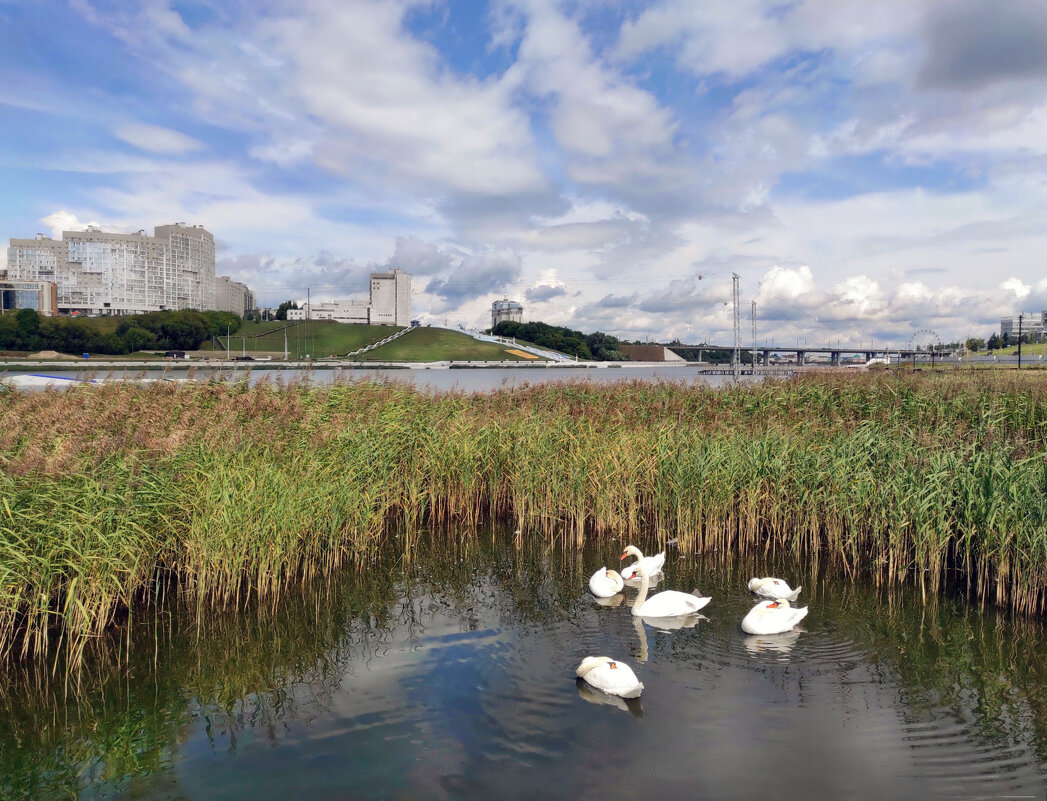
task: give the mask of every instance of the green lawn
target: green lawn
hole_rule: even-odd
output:
[[[290,359],[303,358],[308,354],[314,358],[343,357],[350,352],[382,339],[396,332],[400,328],[395,326],[375,326],[344,324],[330,321],[293,322],[271,321],[267,322],[245,322],[239,331],[231,336],[230,350],[233,355],[262,353],[282,357],[285,345],[285,330],[288,355]],[[225,349],[225,337],[218,337],[220,345],[216,350]]]
[[[427,362],[432,361],[530,361],[522,357],[509,353],[507,347],[497,343],[483,342],[474,339],[469,335],[442,328],[419,327],[411,330],[407,334],[388,344],[363,355],[363,359],[373,361]]]
[[[1022,345],[1022,353],[1023,357],[1027,355],[1032,356],[1047,354],[1047,343],[1028,343]],[[992,352],[998,355],[1017,355],[1017,345],[1005,348],[996,349]]]

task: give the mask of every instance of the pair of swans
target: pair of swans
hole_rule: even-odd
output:
[[[628,545],[622,554],[620,561],[631,555],[636,557],[637,561],[623,568],[620,572],[602,567],[589,579],[589,591],[598,598],[610,598],[623,590],[626,582],[632,582],[638,579],[637,567],[643,567],[654,584],[655,576],[661,573],[665,560],[665,551],[646,558],[641,551],[633,545]]]
[[[802,588],[798,587],[794,591],[785,580],[772,577],[752,578],[748,585],[749,590],[758,596],[769,599],[756,604],[742,620],[741,627],[746,633],[760,635],[779,634],[793,629],[808,613],[808,607],[797,608],[791,607],[791,602],[795,602]]]
[[[653,556],[646,556],[635,546],[629,545],[623,551],[620,557],[621,562],[631,555],[635,557],[637,561],[625,567],[619,572],[602,567],[590,578],[589,585],[590,590],[596,597],[603,598],[611,597],[622,590],[626,582],[634,582],[638,580],[636,569],[639,565],[645,569],[653,585],[657,581],[656,576],[661,574],[665,560],[665,550]]]

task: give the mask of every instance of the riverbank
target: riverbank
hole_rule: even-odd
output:
[[[769,551],[874,576],[881,584],[910,583],[933,596],[951,579],[974,599],[1035,615],[1044,611],[1047,580],[1047,381],[1015,373],[883,375],[849,373],[803,377],[724,389],[645,383],[539,385],[483,394],[424,394],[404,385],[336,384],[320,387],[233,384],[108,384],[68,393],[5,393],[0,400],[0,654],[4,658],[43,657],[61,647],[76,655],[115,625],[126,626],[160,592],[178,591],[204,609],[238,604],[247,594],[274,604],[288,585],[346,564],[365,564],[393,526],[408,556],[418,528],[438,523],[510,522],[530,536],[576,544],[591,536],[632,536],[651,531],[691,553]]]

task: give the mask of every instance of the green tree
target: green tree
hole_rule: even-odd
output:
[[[41,348],[40,325],[40,317],[34,309],[24,308],[18,310],[15,314],[15,322],[17,337],[17,348],[24,350],[37,350]]]
[[[986,348],[986,342],[984,339],[971,337],[967,339],[965,343],[967,350],[971,352],[977,352]]]
[[[276,312],[275,320],[287,320],[287,311],[290,309],[298,309],[299,307],[296,302],[288,300],[281,303]]]

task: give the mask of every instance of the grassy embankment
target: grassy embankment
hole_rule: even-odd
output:
[[[274,358],[282,358],[284,353],[285,333],[289,359],[305,358],[307,353],[314,358],[343,357],[348,353],[378,341],[401,329],[397,326],[348,325],[330,321],[291,322],[281,321],[252,322],[246,321],[240,331],[228,338],[229,352],[233,355],[268,355]],[[218,337],[219,346],[214,349],[223,353],[227,344],[227,337]]]
[[[884,584],[913,582],[932,595],[954,574],[973,597],[1034,615],[1047,607],[1047,383],[1032,375],[982,374],[819,376],[724,390],[645,384],[543,386],[488,395],[432,397],[401,386],[340,385],[317,389],[209,385],[101,386],[64,393],[6,393],[0,400],[0,657],[43,656],[62,644],[78,655],[87,643],[172,586],[203,609],[239,603],[248,593],[273,604],[291,582],[370,558],[391,522],[404,528],[408,554],[419,526],[440,522],[514,521],[532,536],[573,541],[610,532],[631,536],[645,530],[678,537],[684,550],[731,552],[765,549],[834,565],[848,574],[868,573]]]
[[[347,325],[330,321],[293,322],[246,322],[239,333],[232,336],[230,350],[231,355],[267,356],[282,359],[284,351],[284,337],[286,332],[289,359],[305,358],[307,354],[316,359],[344,357],[349,353],[386,338],[401,328],[394,326]],[[479,341],[466,334],[451,330],[424,326],[410,330],[389,344],[360,355],[362,361],[432,362],[439,361],[521,361],[524,357],[510,353],[508,347],[499,344]],[[219,352],[224,350],[226,338],[221,336]]]

